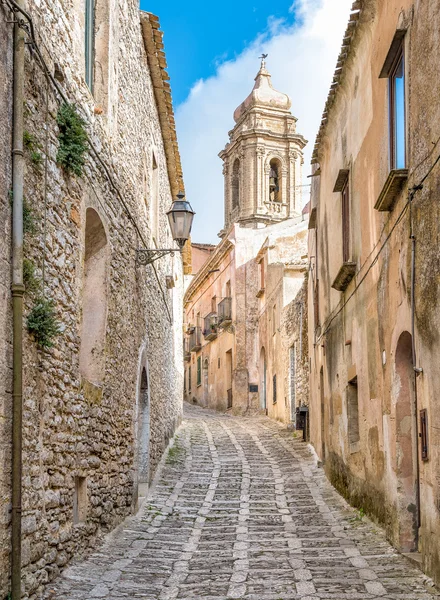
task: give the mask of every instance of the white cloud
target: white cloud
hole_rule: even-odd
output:
[[[268,18],[268,30],[259,36],[234,60],[219,64],[214,76],[196,82],[185,102],[177,107],[176,116],[179,143],[182,159],[187,197],[196,212],[192,237],[194,241],[218,243],[217,235],[224,223],[222,162],[217,156],[228,140],[228,132],[234,125],[232,113],[251,91],[254,79],[259,67],[258,57],[262,51],[269,54],[267,66],[272,75],[272,82],[275,88],[288,94],[292,100],[292,112],[298,119],[297,130],[309,140],[305,155],[304,175],[308,174],[311,153],[340,48],[347,21],[352,0],[298,0],[292,5],[297,18],[295,25],[287,27],[282,21]]]

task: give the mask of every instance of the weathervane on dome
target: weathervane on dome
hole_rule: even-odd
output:
[[[268,54],[264,54],[264,53],[258,58],[260,58],[262,62],[261,63],[261,68],[265,68],[266,65],[265,60],[268,56]]]

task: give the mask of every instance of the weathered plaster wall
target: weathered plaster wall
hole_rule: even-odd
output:
[[[416,242],[415,299],[416,312],[415,345],[417,365],[423,367],[423,374],[416,378],[417,408],[413,391],[414,377],[411,353],[401,345],[411,331],[411,251],[408,211],[394,229],[395,224],[407,201],[408,192],[428,171],[438,154],[436,129],[439,121],[438,81],[427,87],[439,60],[426,63],[426,49],[438,45],[439,17],[432,5],[419,2],[376,2],[364,1],[361,17],[325,129],[321,136],[318,153],[321,175],[312,192],[312,207],[317,206],[317,247],[313,230],[310,235],[309,249],[312,265],[309,294],[309,345],[311,357],[311,438],[330,479],[351,502],[369,512],[386,527],[389,536],[400,548],[421,549],[425,569],[440,581],[438,485],[439,479],[437,390],[440,384],[438,362],[439,351],[438,328],[438,206],[436,195],[439,183],[438,169],[433,171],[413,200],[414,231]],[[389,173],[388,150],[388,103],[387,80],[378,77],[397,28],[406,29],[405,46],[407,109],[407,158],[409,177],[391,212],[377,212],[374,205]],[[331,285],[342,263],[341,198],[332,191],[339,169],[350,168],[351,254],[359,269],[366,264],[343,293],[334,290]],[[356,375],[359,412],[359,441],[350,441],[349,398],[354,388],[348,383]],[[428,409],[429,461],[421,461],[417,430],[421,408]],[[314,319],[314,287],[319,278],[319,320]],[[417,539],[416,491],[419,484],[421,528]],[[376,264],[370,266],[372,257],[388,235],[390,236]],[[417,482],[417,454],[421,479]],[[349,303],[338,312],[344,299]]]
[[[45,182],[45,163],[34,165],[26,152],[25,196],[30,200],[36,231],[25,236],[25,255],[34,263],[39,278],[45,265],[45,293],[54,300],[62,331],[49,351],[38,350],[32,338],[25,333],[24,356],[23,558],[25,597],[39,598],[43,584],[52,579],[69,560],[87,550],[101,531],[111,528],[133,509],[137,502],[137,449],[140,373],[143,366],[147,368],[150,406],[150,479],[181,417],[183,384],[181,314],[183,277],[180,258],[167,257],[156,263],[157,279],[152,268],[136,266],[136,249],[142,245],[137,232],[98,161],[89,153],[82,177],[68,176],[56,165],[57,127],[54,119],[57,109],[56,97],[33,58],[27,52],[26,65],[25,129],[35,136],[44,159],[47,140],[47,186]],[[60,85],[85,118],[90,137],[116,183],[141,234],[150,244],[151,162],[153,149],[159,169],[158,224],[157,245],[168,247],[172,244],[165,214],[172,200],[159,120],[140,25],[138,3],[132,0],[111,4],[111,21],[118,41],[111,35],[104,45],[109,63],[109,105],[98,105],[82,78],[81,12],[67,2],[31,2],[27,5],[52,73],[55,61],[64,78]],[[83,302],[85,236],[85,217],[88,206],[97,211],[105,229],[108,246],[106,286],[107,302],[104,375],[101,382],[89,382],[80,374],[79,357]],[[73,523],[75,478],[86,477],[87,501],[85,522]],[[25,297],[26,315],[33,304],[35,294],[28,292]],[[176,286],[170,291],[165,285],[165,275],[172,275]],[[6,580],[0,576],[0,595],[7,592]],[[7,514],[7,495],[2,496],[2,514]],[[7,450],[2,447],[2,461],[9,464]],[[0,573],[7,573],[7,564],[1,564]],[[0,540],[4,536],[5,528],[0,524]]]

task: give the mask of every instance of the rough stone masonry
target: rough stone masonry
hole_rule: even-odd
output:
[[[40,598],[43,585],[57,576],[70,559],[91,548],[100,532],[112,528],[134,509],[137,502],[138,438],[145,442],[150,478],[181,417],[183,377],[181,330],[175,323],[181,322],[182,266],[179,256],[163,258],[154,268],[138,266],[135,252],[141,245],[172,247],[166,216],[177,184],[169,175],[178,171],[179,164],[171,165],[165,146],[164,123],[174,126],[169,97],[164,91],[162,107],[157,100],[164,59],[158,60],[155,53],[162,53],[157,18],[139,11],[137,0],[99,3],[96,13],[95,77],[93,91],[84,80],[84,10],[81,1],[28,1],[26,8],[32,19],[42,55],[63,93],[81,116],[96,153],[88,150],[82,176],[69,175],[57,164],[58,134],[56,118],[61,98],[45,76],[34,52],[26,51],[25,96],[25,199],[32,224],[25,236],[25,258],[29,261],[32,281],[25,296],[25,319],[41,294],[53,301],[60,330],[53,347],[43,351],[26,332],[24,340],[23,519],[23,597]],[[0,76],[6,73],[0,96],[0,128],[6,149],[0,148],[0,185],[3,232],[0,244],[0,327],[0,383],[0,598],[8,594],[9,563],[11,386],[10,261],[10,144],[12,93],[11,14],[4,3],[0,3]],[[84,323],[100,325],[90,345],[84,351],[84,340],[92,335]],[[164,285],[167,275],[175,287]]]
[[[187,405],[185,420],[166,459],[165,465],[153,493],[137,516],[127,519],[88,560],[69,567],[55,583],[47,587],[45,598],[49,600],[67,600],[141,598],[145,600],[226,600],[232,598],[246,600],[433,600],[440,597],[430,580],[391,547],[380,529],[349,507],[328,482],[306,445],[286,429],[265,417],[254,418],[232,417]]]

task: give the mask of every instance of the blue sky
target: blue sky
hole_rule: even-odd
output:
[[[217,233],[222,229],[224,220],[222,161],[217,156],[228,140],[228,132],[234,125],[232,116],[235,109],[250,93],[260,62],[257,57],[263,52],[268,53],[267,66],[272,76],[273,87],[291,96],[293,115],[298,118],[297,129],[309,142],[304,154],[303,185],[307,186],[311,152],[332,78],[351,6],[353,0],[274,0],[270,2],[259,0],[224,0],[220,3],[141,0],[141,8],[157,15],[161,21],[173,96],[179,146],[183,167],[186,195],[196,212],[192,238],[194,242],[218,243]],[[303,187],[303,205],[308,201],[309,188]]]
[[[206,78],[214,73],[218,64],[236,57],[251,43],[258,34],[267,28],[268,19],[282,19],[291,24],[295,18],[293,12],[288,12],[293,0],[277,0],[270,2],[259,0],[225,0],[216,3],[196,1],[184,2],[157,0],[141,0],[141,9],[154,13],[159,17],[164,35],[165,48],[175,104],[179,104],[185,100],[195,82],[202,78]]]

